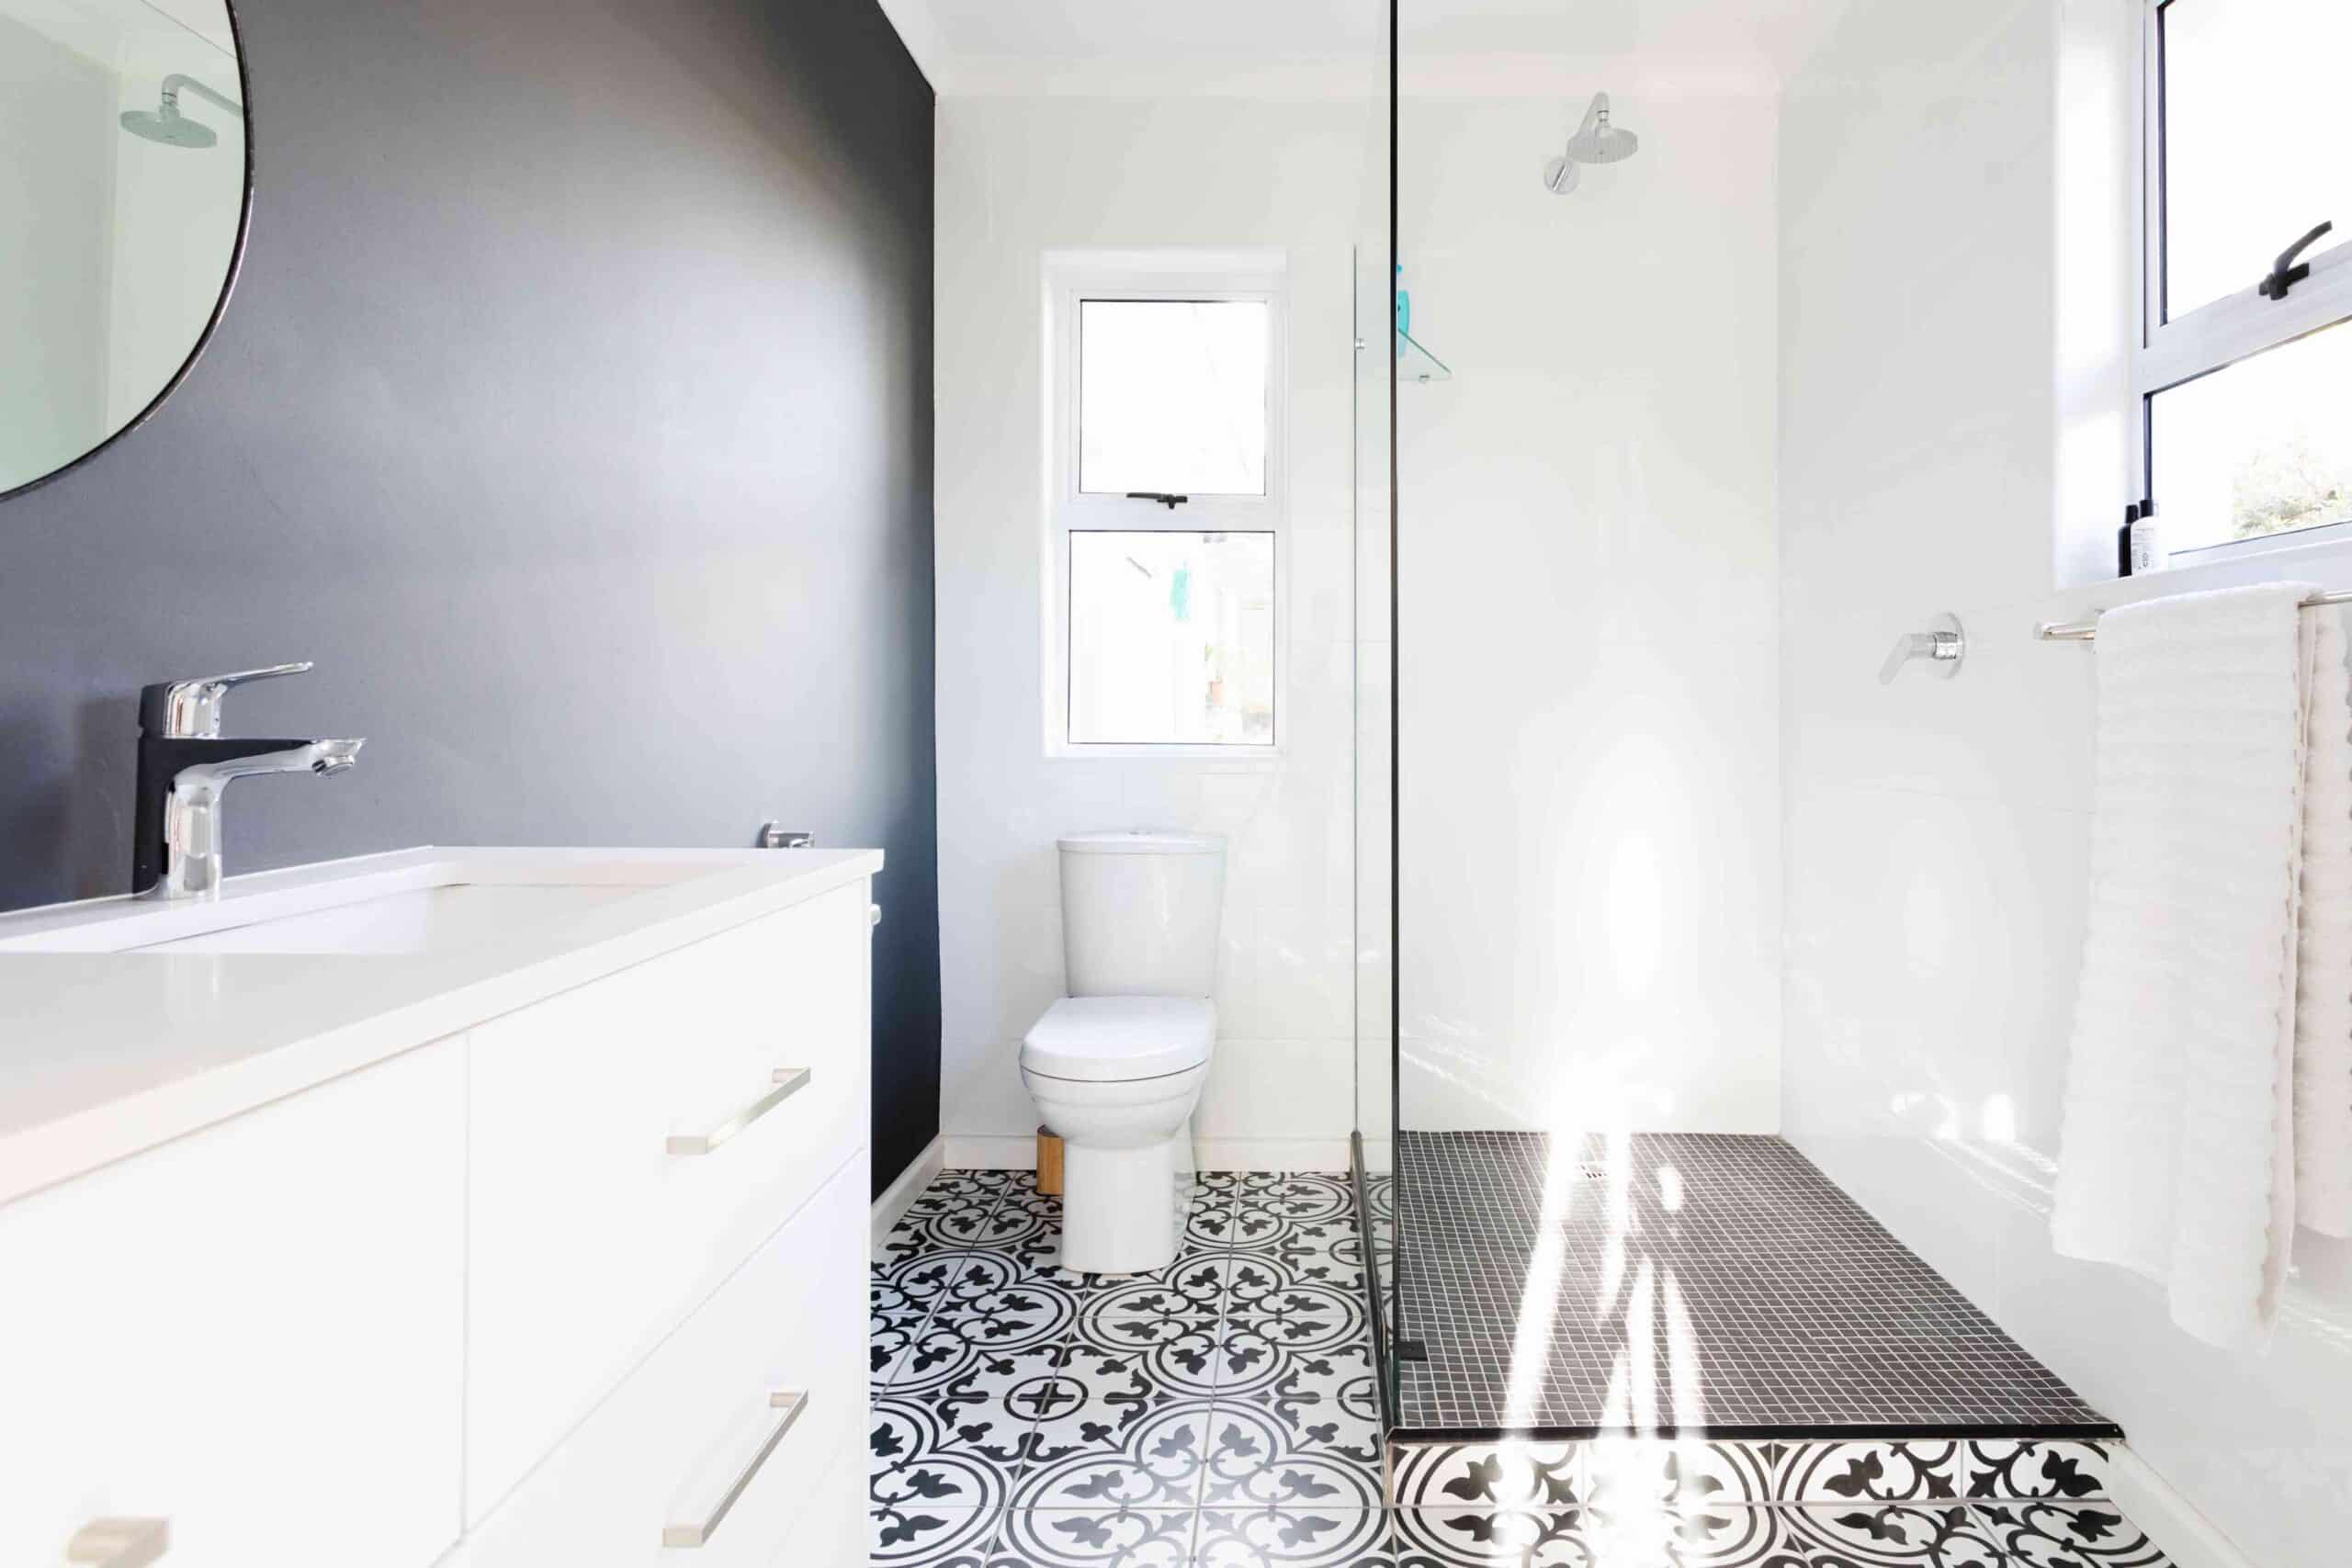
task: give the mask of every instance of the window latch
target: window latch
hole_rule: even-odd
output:
[[[1143,500],[1163,505],[1171,512],[1179,505],[1186,503],[1190,499],[1187,495],[1164,492],[1143,491],[1139,492],[1126,492],[1126,499]]]
[[[2297,258],[2319,240],[2332,231],[2333,220],[2321,222],[2278,256],[2270,274],[2258,287],[2259,294],[2275,301],[2283,301],[2295,285],[2306,279],[2312,271],[2310,264],[2299,263]]]

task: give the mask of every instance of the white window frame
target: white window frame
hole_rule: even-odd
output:
[[[2259,295],[2259,272],[2270,256],[2249,255],[2247,287],[2169,321],[2165,320],[2164,110],[2160,12],[2170,0],[2143,0],[2142,37],[2135,79],[2138,138],[2134,221],[2140,239],[2137,288],[2140,331],[2132,359],[2132,391],[2140,434],[2132,456],[2139,497],[2153,494],[2154,441],[2153,400],[2159,394],[2321,330],[2352,320],[2352,242],[2307,256],[2312,272],[2279,302]],[[2338,541],[2352,543],[2352,521],[2172,551],[2176,566]],[[2257,249],[2272,241],[2249,235],[2249,246]],[[2281,250],[2296,236],[2281,234],[2275,242]]]
[[[1289,660],[1288,407],[1288,321],[1285,259],[1280,252],[1157,251],[1048,253],[1044,260],[1046,447],[1044,750],[1048,758],[1272,761],[1283,756],[1290,726]],[[1272,534],[1274,562],[1273,736],[1272,743],[1082,743],[1069,739],[1071,534],[1096,531]],[[1179,507],[1080,491],[1078,434],[1080,410],[1079,310],[1081,300],[1254,300],[1269,307],[1265,491],[1261,496],[1194,495]]]

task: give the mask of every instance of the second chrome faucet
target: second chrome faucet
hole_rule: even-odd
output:
[[[222,795],[229,783],[237,778],[274,773],[334,774],[353,766],[365,739],[221,739],[221,702],[230,689],[247,682],[303,672],[312,668],[307,661],[210,677],[148,685],[141,695],[131,891],[141,897],[173,898],[218,894],[222,877]]]

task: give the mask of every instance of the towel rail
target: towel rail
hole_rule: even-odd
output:
[[[2042,623],[2038,626],[2036,636],[2041,641],[2088,643],[2096,641],[2096,622],[2062,623]],[[2301,600],[2301,607],[2306,610],[2326,606],[2352,604],[2352,592],[2325,592]]]

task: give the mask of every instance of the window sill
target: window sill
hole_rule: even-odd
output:
[[[2177,553],[2165,570],[2062,588],[2041,615],[2042,619],[2061,622],[2088,619],[2121,604],[2185,593],[2288,580],[2311,580],[2330,590],[2352,589],[2352,528],[2338,525]]]
[[[2167,570],[2181,570],[2323,547],[2340,547],[2352,544],[2352,519],[2243,539],[2233,539],[2172,552]]]
[[[1175,744],[1092,744],[1056,742],[1047,744],[1045,754],[1047,761],[1148,761],[1235,764],[1241,771],[1271,770],[1282,762],[1283,750],[1278,746]]]

